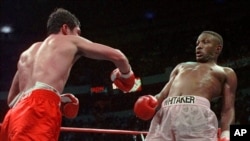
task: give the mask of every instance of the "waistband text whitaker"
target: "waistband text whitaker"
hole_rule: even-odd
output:
[[[193,96],[179,96],[175,97],[168,97],[165,102],[166,105],[174,104],[187,103],[194,103],[195,101],[195,97]]]

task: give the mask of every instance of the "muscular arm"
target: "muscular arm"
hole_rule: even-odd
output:
[[[19,86],[18,71],[16,71],[14,78],[13,78],[11,86],[9,92],[7,102],[8,106],[10,103],[20,91]]]
[[[229,130],[230,124],[234,123],[235,117],[235,106],[234,108],[235,100],[235,94],[237,86],[237,77],[235,73],[232,69],[226,68],[225,71],[227,75],[226,83],[224,84],[224,88],[222,98],[223,102],[221,114],[221,129],[222,131],[227,130]]]
[[[86,39],[79,36],[80,37],[77,37],[75,41],[76,45],[81,53],[83,54],[83,56],[93,59],[102,60],[106,60],[110,61],[114,63],[116,67],[118,67],[121,72],[124,73],[128,73],[130,70],[130,65],[128,60],[126,57],[120,50],[112,48],[108,46],[101,44],[92,42]]]

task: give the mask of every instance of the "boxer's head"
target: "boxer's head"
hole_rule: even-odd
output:
[[[196,60],[199,62],[216,62],[218,57],[220,54],[222,50],[223,46],[223,40],[222,36],[217,33],[213,31],[203,31],[199,36],[196,42]]]
[[[70,30],[72,30],[76,27],[80,28],[80,22],[76,17],[76,16],[69,12],[69,11],[62,8],[58,8],[53,12],[51,13],[47,22],[47,33],[48,35],[52,34],[56,34],[56,33],[60,32],[60,31],[63,26],[63,25],[67,25],[67,28],[68,26]]]

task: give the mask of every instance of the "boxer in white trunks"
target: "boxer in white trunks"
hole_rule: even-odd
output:
[[[186,62],[178,64],[173,70],[170,75],[170,79],[159,93],[155,95],[147,95],[139,97],[134,106],[134,111],[136,116],[144,120],[149,120],[153,117],[148,134],[145,140],[148,141],[225,141],[230,141],[229,130],[230,125],[234,123],[235,117],[235,109],[234,105],[237,86],[237,78],[236,74],[232,68],[221,66],[217,64],[217,60],[222,50],[223,44],[223,37],[214,31],[203,31],[199,36],[196,43],[196,62]],[[222,107],[220,121],[220,125],[216,116],[210,108],[210,102],[217,97],[222,97]],[[219,127],[221,130],[221,134],[218,140],[217,133]]]

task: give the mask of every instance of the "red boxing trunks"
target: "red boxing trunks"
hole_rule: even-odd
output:
[[[58,141],[60,131],[61,121],[60,102],[60,98],[58,94],[50,88],[46,89],[35,86],[29,92],[29,94],[22,99],[12,108],[8,111],[4,119],[1,130],[0,135],[0,140],[3,141]]]

